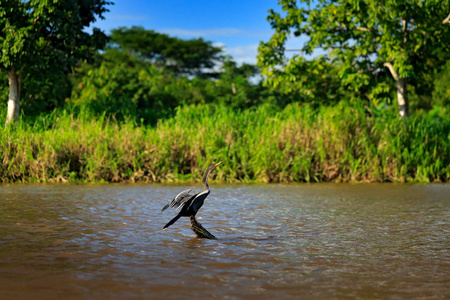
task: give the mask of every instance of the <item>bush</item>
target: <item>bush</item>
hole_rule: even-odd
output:
[[[334,107],[323,107],[317,110],[308,105],[290,104],[283,109],[267,104],[238,112],[222,105],[188,105],[177,108],[174,117],[163,120],[156,126],[136,126],[135,122],[118,122],[104,117],[90,118],[82,114],[77,117],[65,112],[54,113],[38,119],[32,124],[20,122],[14,127],[0,130],[0,181],[6,182],[61,181],[128,181],[165,182],[198,180],[209,163],[220,161],[224,162],[214,175],[216,180],[231,182],[241,181],[272,182],[351,182],[450,182],[450,115],[429,115],[424,113],[407,119],[399,119],[395,113],[381,109],[368,115],[366,108],[359,104],[352,105],[342,102]]]

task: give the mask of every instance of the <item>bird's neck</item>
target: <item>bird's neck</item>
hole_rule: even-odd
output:
[[[211,171],[209,170],[208,169],[204,176],[202,180],[203,187],[203,191],[208,190],[209,190],[209,186],[207,181],[208,179],[208,177]]]

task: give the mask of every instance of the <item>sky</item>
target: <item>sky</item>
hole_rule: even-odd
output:
[[[92,25],[109,33],[111,29],[122,27],[141,26],[147,29],[184,39],[189,39],[201,37],[217,46],[222,46],[225,53],[231,55],[237,63],[256,63],[257,49],[260,41],[268,41],[273,33],[270,25],[266,20],[269,9],[280,10],[276,0],[150,0],[113,0],[114,4],[107,7],[110,11],[105,14],[105,20],[98,20]]]

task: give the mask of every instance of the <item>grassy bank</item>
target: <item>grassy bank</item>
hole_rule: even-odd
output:
[[[399,120],[395,114],[386,113],[377,117],[369,117],[364,107],[352,107],[342,104],[335,107],[325,107],[315,112],[308,106],[291,105],[282,110],[263,105],[258,108],[237,113],[224,107],[210,106],[189,106],[179,108],[175,117],[160,122],[157,127],[138,126],[132,121],[119,123],[107,118],[92,118],[81,115],[75,118],[71,113],[56,113],[37,120],[32,123],[19,122],[15,127],[0,130],[0,182],[98,181],[117,182],[124,181],[161,182],[192,181],[200,179],[207,165],[212,162],[224,161],[213,177],[219,181],[231,182],[240,181],[272,182],[349,181],[378,182],[392,181],[399,182],[450,182],[450,117],[433,118],[429,116],[413,117],[407,120]]]

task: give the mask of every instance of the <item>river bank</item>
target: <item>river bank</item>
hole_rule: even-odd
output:
[[[323,107],[317,111],[308,106],[290,105],[282,110],[265,104],[255,109],[235,111],[222,106],[203,105],[179,107],[174,117],[162,120],[155,127],[140,125],[132,120],[119,122],[107,117],[93,118],[82,114],[76,115],[66,111],[54,113],[38,119],[33,123],[20,122],[15,126],[0,130],[0,182],[190,182],[199,180],[209,163],[223,161],[212,180],[222,182],[450,182],[450,118],[434,118],[424,115],[401,120],[394,114],[387,113],[380,115],[370,114],[364,107],[341,104],[334,107]]]

